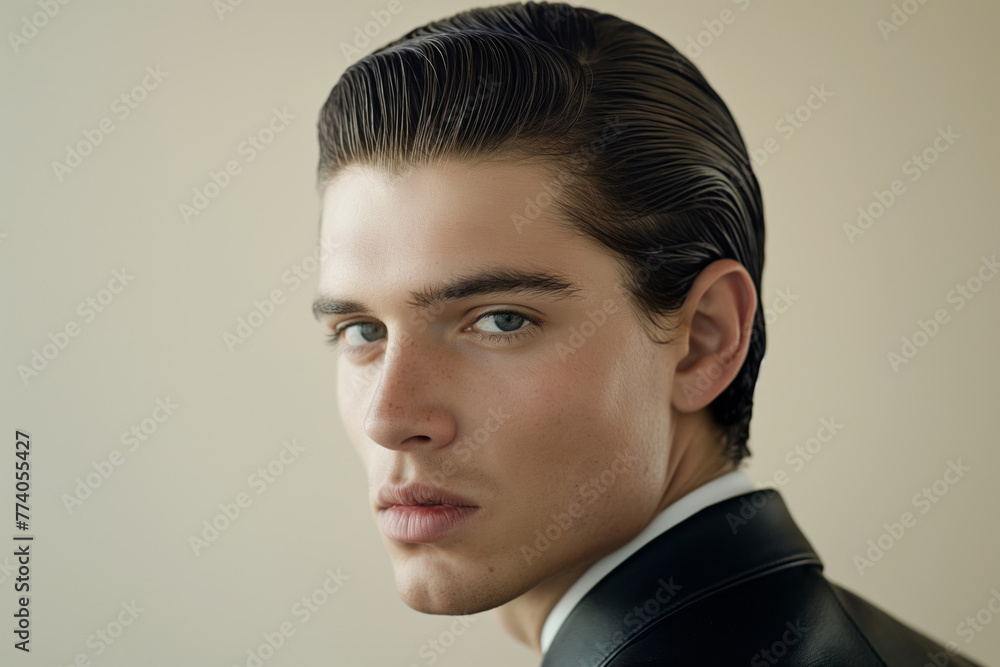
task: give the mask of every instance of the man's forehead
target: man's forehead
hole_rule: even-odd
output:
[[[357,167],[338,175],[325,190],[321,234],[324,249],[314,316],[371,313],[393,302],[413,308],[426,309],[465,297],[521,297],[569,304],[576,299],[589,299],[619,283],[618,265],[608,261],[608,251],[596,241],[574,231],[560,214],[545,186],[548,173],[541,165],[509,162],[463,163],[430,164],[394,174],[371,167]]]
[[[526,216],[533,220],[555,212],[548,171],[541,165],[499,160],[483,162],[444,160],[397,171],[391,171],[368,165],[352,165],[337,173],[323,189],[322,206],[322,220],[325,227],[340,227],[364,217],[373,217],[381,213],[389,213],[406,218],[423,217],[452,222],[503,221],[508,230],[523,233],[515,224],[519,218]]]
[[[328,261],[324,262],[326,272],[365,268],[368,272],[398,270],[399,265],[481,265],[487,262],[525,260],[545,264],[566,256],[582,241],[559,216],[541,180],[543,173],[538,166],[497,163],[478,164],[436,163],[395,175],[372,167],[356,167],[338,175],[324,190],[320,237]],[[532,202],[537,198],[544,206]]]

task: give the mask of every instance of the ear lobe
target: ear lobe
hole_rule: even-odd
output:
[[[686,342],[686,351],[675,368],[672,404],[679,412],[695,412],[710,404],[735,378],[747,356],[757,302],[756,289],[745,267],[731,259],[722,259],[712,263],[701,272],[693,284],[680,314],[683,329],[682,342]]]

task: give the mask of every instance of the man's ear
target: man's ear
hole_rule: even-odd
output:
[[[757,293],[751,277],[743,265],[733,259],[720,259],[705,267],[695,280],[679,314],[680,356],[674,375],[672,404],[679,412],[696,412],[710,403],[734,380],[748,353],[754,315],[757,307]]]

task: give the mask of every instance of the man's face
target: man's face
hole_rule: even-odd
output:
[[[330,331],[353,325],[339,334],[337,386],[340,415],[351,442],[368,471],[371,506],[394,566],[400,596],[414,610],[443,614],[475,613],[500,605],[565,572],[580,571],[635,536],[653,518],[665,493],[672,419],[670,405],[676,346],[651,342],[630,310],[619,286],[619,264],[595,244],[565,232],[552,206],[526,209],[527,202],[546,201],[542,184],[552,179],[539,167],[502,163],[445,162],[396,175],[358,166],[339,173],[325,190],[320,243],[331,250],[322,263],[318,299],[359,301],[368,311],[318,315]],[[448,508],[395,510],[395,517],[379,516],[379,487],[412,482],[432,485],[468,499],[477,509],[456,511],[464,520],[456,526],[447,522]],[[423,309],[413,305],[414,293],[489,271],[547,275],[535,288],[485,292],[481,289],[445,291],[445,301]]]

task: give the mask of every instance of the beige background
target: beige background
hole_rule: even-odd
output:
[[[23,43],[0,45],[3,91],[0,265],[2,311],[0,505],[11,520],[0,529],[0,542],[13,545],[13,432],[21,428],[32,435],[32,653],[12,650],[13,574],[0,569],[1,664],[68,665],[80,654],[99,666],[247,665],[247,652],[287,621],[296,631],[264,665],[422,666],[431,664],[428,641],[448,641],[452,619],[415,613],[398,600],[388,559],[368,510],[365,475],[345,440],[335,405],[333,357],[309,311],[317,274],[297,285],[286,273],[312,255],[319,209],[314,184],[317,111],[348,62],[341,48],[388,2],[244,1],[221,15],[210,0],[163,3],[89,2],[69,2]],[[996,414],[1000,279],[989,281],[960,309],[946,297],[1000,250],[998,211],[997,4],[985,0],[905,2],[918,10],[886,38],[877,26],[894,12],[890,1],[595,1],[587,4],[636,21],[683,48],[727,9],[732,12],[694,60],[731,108],[750,148],[779,147],[759,168],[769,233],[762,299],[770,307],[769,344],[756,395],[749,474],[763,484],[784,470],[781,489],[832,578],[906,621],[988,664],[1000,664],[1000,617],[966,641],[957,627],[1000,590]],[[484,613],[435,660],[436,665],[529,666],[540,662]],[[364,53],[422,23],[476,4],[461,0],[406,0]],[[188,541],[242,492],[252,500],[230,527],[196,556]],[[873,566],[860,573],[854,560],[907,510],[918,520]],[[178,209],[232,159],[241,170],[189,224]],[[950,319],[895,373],[886,357],[941,308]],[[248,340],[230,352],[223,337],[276,289],[284,299]],[[853,244],[843,229],[898,178],[906,189]],[[73,321],[80,329],[38,375],[22,381],[17,368]],[[57,176],[52,165],[107,117],[115,128],[70,172]],[[949,127],[960,136],[915,183],[903,165]],[[970,469],[923,515],[911,500],[957,460]],[[168,398],[179,407],[133,452],[119,438]],[[293,605],[322,586],[328,569],[350,577],[303,624]],[[71,512],[64,498],[116,450],[120,466]],[[275,107],[295,116],[251,162],[240,143],[267,126]],[[790,138],[775,123],[807,102],[813,85],[833,94]],[[292,439],[305,449],[266,487],[250,477]],[[135,278],[89,321],[77,305],[100,293],[122,267]],[[144,611],[110,646],[88,639],[134,600]],[[8,0],[0,11],[3,33],[20,33],[40,5]],[[825,417],[844,425],[808,462],[787,458],[816,435]],[[167,75],[122,119],[119,98],[143,82],[148,65]]]

